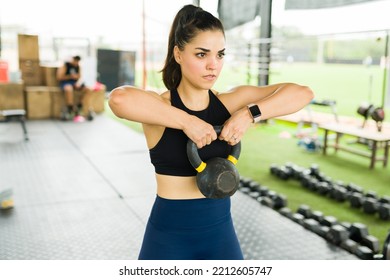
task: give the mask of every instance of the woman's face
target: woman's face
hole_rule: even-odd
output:
[[[224,34],[220,31],[203,31],[194,37],[192,41],[186,45],[182,51],[175,47],[175,59],[180,65],[182,73],[182,82],[189,82],[193,86],[202,89],[210,89],[216,81],[222,69],[224,63],[225,45],[225,39]]]

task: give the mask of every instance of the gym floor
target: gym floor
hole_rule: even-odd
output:
[[[0,191],[11,187],[15,204],[13,209],[0,211],[0,260],[136,260],[146,223],[155,195],[155,184],[153,170],[143,136],[101,113],[91,122],[77,123],[54,120],[27,120],[27,128],[30,140],[24,141],[21,125],[16,122],[0,123]],[[262,205],[243,193],[237,192],[232,198],[232,213],[238,237],[246,260],[325,260],[330,259],[351,260],[357,257],[334,245],[273,210]]]

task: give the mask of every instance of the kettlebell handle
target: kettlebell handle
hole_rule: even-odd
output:
[[[202,172],[206,167],[207,163],[203,162],[199,155],[197,146],[196,145],[190,138],[187,143],[187,154],[190,162],[192,166],[196,169],[198,173]],[[241,152],[241,142],[238,142],[236,145],[232,146],[232,150],[230,155],[226,158],[235,165],[237,162]],[[221,132],[223,127],[221,126],[214,126],[214,130],[215,130],[218,136],[219,136]]]

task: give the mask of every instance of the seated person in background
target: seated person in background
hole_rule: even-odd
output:
[[[66,114],[63,119],[70,119],[73,114],[78,119],[81,117],[80,114],[81,109],[86,100],[84,100],[89,90],[80,80],[81,76],[81,70],[80,63],[81,57],[77,55],[72,57],[72,60],[69,62],[65,62],[63,66],[59,67],[57,71],[57,80],[59,81],[61,89],[64,91],[67,110]],[[77,106],[75,106],[74,101],[75,100],[74,93],[75,89],[81,93]]]

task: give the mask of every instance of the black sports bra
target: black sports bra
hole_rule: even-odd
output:
[[[190,163],[187,156],[186,149],[188,138],[182,130],[169,128],[167,127],[158,143],[154,147],[149,150],[151,162],[154,165],[156,174],[179,176],[195,176],[197,172]],[[207,122],[213,125],[223,125],[230,116],[230,114],[221,101],[209,89],[209,104],[206,109],[199,111],[193,111],[185,107],[176,89],[171,91],[171,105],[183,110],[192,115],[194,115]],[[231,146],[225,141],[221,141],[217,139],[210,144],[198,150],[202,160],[206,161],[211,158],[216,157],[227,157],[231,150]]]

